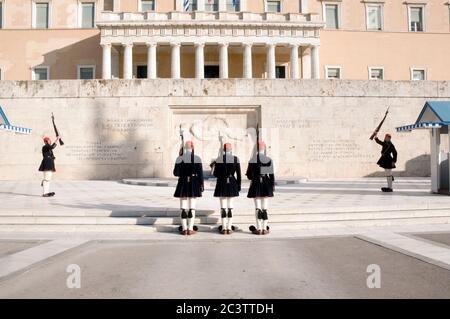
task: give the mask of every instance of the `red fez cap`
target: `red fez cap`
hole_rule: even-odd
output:
[[[266,147],[266,145],[264,141],[259,141],[259,145],[258,143],[259,147],[259,149],[265,149]]]
[[[232,149],[232,144],[230,143],[225,143],[224,145],[224,149]]]
[[[44,135],[43,140],[45,143],[50,143],[51,141],[51,139],[49,137],[45,136]]]
[[[187,140],[186,144],[185,142],[186,146],[190,146],[192,149],[194,146],[193,142],[189,140],[188,142]]]
[[[385,133],[385,139],[387,137],[391,138],[391,134],[387,133],[386,135]]]

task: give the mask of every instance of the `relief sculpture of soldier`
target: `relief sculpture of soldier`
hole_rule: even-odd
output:
[[[225,143],[223,147],[224,154],[219,156],[215,161],[213,167],[213,174],[217,179],[217,181],[214,193],[214,197],[218,197],[220,201],[222,225],[219,227],[219,231],[223,234],[231,234],[234,229],[232,222],[234,203],[234,198],[239,196],[239,193],[241,189],[241,172],[240,163],[238,157],[232,154],[232,145],[229,143]]]
[[[381,167],[385,169],[386,176],[387,180],[387,187],[383,187],[380,189],[384,192],[393,192],[393,184],[394,178],[392,174],[392,169],[396,169],[397,156],[397,152],[395,147],[391,140],[391,134],[386,134],[384,139],[382,142],[375,134],[375,142],[382,146],[381,155],[377,163]]]
[[[181,219],[181,225],[179,230],[182,235],[194,235],[198,229],[194,224],[195,219],[196,205],[197,198],[202,197],[202,193],[204,190],[204,183],[202,163],[200,157],[194,154],[194,145],[192,141],[187,141],[184,145],[184,150],[180,151],[180,156],[177,157],[173,172],[174,176],[178,177],[178,181],[174,195],[175,197],[180,199]]]
[[[50,192],[50,185],[52,178],[53,173],[56,171],[55,166],[55,157],[53,153],[53,149],[57,147],[57,143],[61,138],[58,136],[53,144],[48,136],[43,138],[44,144],[42,148],[42,154],[43,158],[39,167],[39,171],[43,172],[43,179],[41,185],[43,188],[43,197],[51,197],[55,195],[55,192]]]

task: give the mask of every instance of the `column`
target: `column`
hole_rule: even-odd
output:
[[[440,186],[440,169],[439,165],[440,163],[439,159],[440,147],[440,128],[432,128],[430,131],[430,153],[431,175],[431,191],[434,193],[438,193]]]
[[[157,65],[156,54],[157,44],[155,43],[147,43],[147,78],[150,79],[156,79],[157,77]]]
[[[114,12],[118,12],[122,11],[120,9],[120,0],[114,0],[113,6],[113,10]]]
[[[290,47],[290,55],[291,71],[291,79],[299,79],[299,67],[298,54],[298,50],[299,46],[295,44],[292,44]]]
[[[252,79],[252,44],[248,43],[244,43],[243,46],[244,46],[243,59],[243,78],[250,79]]]
[[[199,79],[203,79],[204,77],[204,48],[205,44],[203,43],[195,43],[195,78]]]
[[[300,11],[303,15],[304,14],[308,13],[308,0],[301,0],[301,6]]]
[[[276,68],[275,51],[276,45],[274,44],[267,44],[266,62],[266,66],[267,78],[270,79],[275,79],[276,77],[276,71],[275,73]]]
[[[208,1],[206,0],[197,0],[197,11],[205,11],[205,1]]]
[[[320,72],[319,53],[319,46],[317,45],[311,47],[311,64],[312,65],[311,74],[313,79],[320,79]]]
[[[123,75],[124,79],[132,79],[132,75],[133,57],[133,44],[123,44],[124,50],[124,60]]]
[[[228,43],[219,43],[219,47],[220,53],[219,51],[220,69],[220,78],[228,78]]]
[[[227,11],[226,0],[219,0],[219,2],[218,7],[219,11],[223,12]]]
[[[171,43],[171,77],[174,79],[179,79],[180,77],[180,50],[181,44],[179,43]]]
[[[304,46],[302,50],[302,79],[311,79],[311,53],[309,47]]]
[[[240,11],[242,12],[246,12],[247,10],[247,0],[240,0]]]
[[[102,44],[103,51],[102,70],[102,79],[111,79],[111,44]]]
[[[185,11],[184,10],[183,5],[183,0],[176,0],[175,6],[175,10],[181,12]]]

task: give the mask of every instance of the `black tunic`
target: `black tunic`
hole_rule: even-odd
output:
[[[204,189],[204,184],[202,164],[200,157],[191,153],[186,152],[184,155],[177,158],[173,172],[174,176],[178,176],[178,181],[174,195],[174,197],[180,198],[189,197],[201,197]]]
[[[55,148],[57,144],[53,143],[52,145],[46,144],[42,147],[42,151],[43,159],[40,165],[39,170],[40,171],[51,171],[56,172],[54,160],[55,158],[53,153],[53,149]]]
[[[375,138],[375,140],[378,144],[382,146],[381,154],[382,154],[377,163],[379,166],[385,169],[391,169],[396,168],[395,164],[397,160],[397,152],[394,145],[390,142],[382,141],[377,138]]]
[[[214,169],[213,175],[217,177],[217,181],[214,194],[214,197],[235,197],[239,196],[239,192],[241,189],[241,172],[239,160],[236,156],[230,155],[232,154],[226,155],[225,154],[221,157],[218,157],[215,164]]]
[[[274,197],[273,190],[274,192],[275,179],[273,165],[271,158],[265,155],[261,154],[259,156],[259,161],[256,160],[256,157],[252,158],[248,166],[247,170],[246,175],[251,182],[250,185],[247,197],[249,198],[262,197]]]

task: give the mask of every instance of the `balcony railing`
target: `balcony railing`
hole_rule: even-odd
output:
[[[184,12],[175,11],[166,13],[154,12],[102,12],[101,19],[98,24],[125,23],[135,22],[135,23],[158,22],[184,22],[188,21],[197,22],[220,22],[263,23],[306,23],[310,22],[321,23],[320,16],[314,13],[303,14],[299,13],[262,13],[240,12]]]

